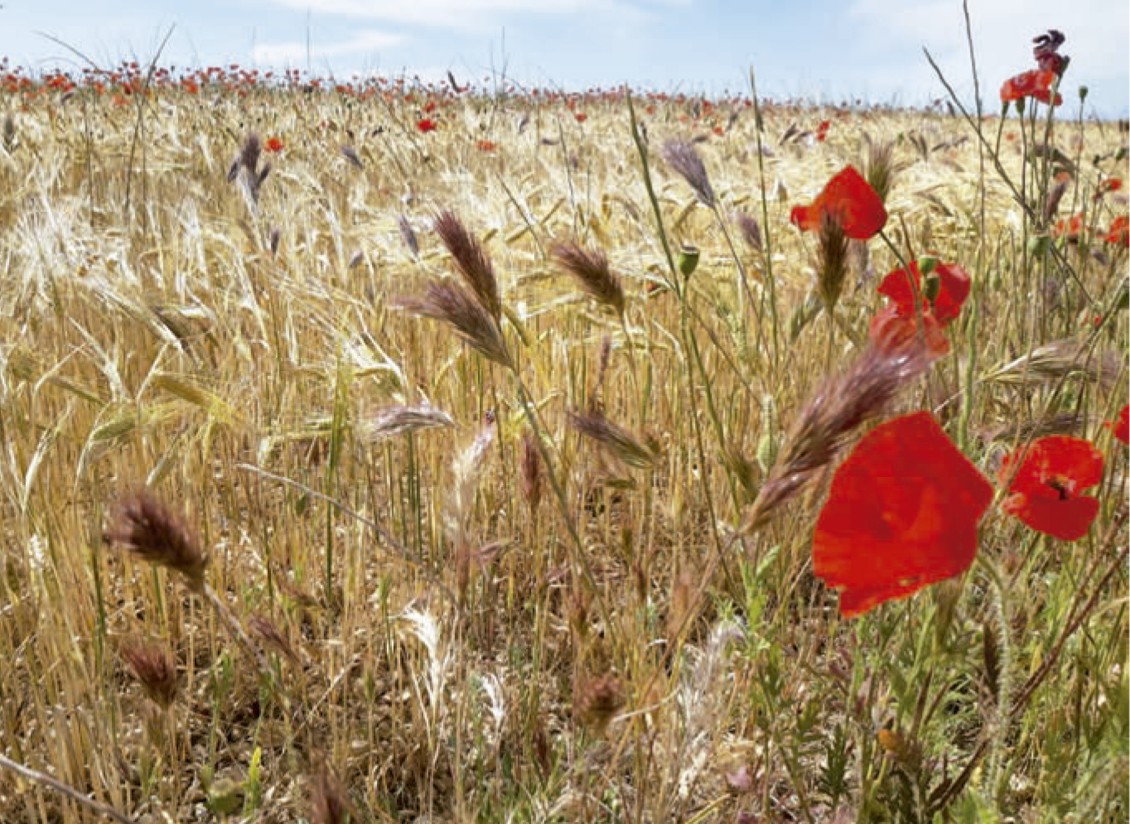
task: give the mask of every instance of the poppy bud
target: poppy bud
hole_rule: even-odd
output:
[[[1050,247],[1051,239],[1049,235],[1039,235],[1031,238],[1028,242],[1028,251],[1030,255],[1037,257],[1045,255]]]
[[[1089,92],[1089,88],[1085,85],[1079,86],[1079,98],[1081,102],[1086,100]]]
[[[938,258],[931,255],[922,255],[917,261],[919,272],[924,276],[931,274],[935,269],[938,263]]]
[[[696,269],[700,258],[700,252],[698,248],[692,245],[684,244],[680,249],[677,258],[677,266],[680,272],[685,278],[689,278]]]
[[[937,274],[931,273],[924,276],[923,287],[923,296],[927,304],[932,307],[940,291],[940,279]]]

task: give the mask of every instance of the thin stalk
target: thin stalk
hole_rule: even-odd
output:
[[[128,817],[110,806],[95,800],[84,794],[75,788],[47,774],[33,769],[10,759],[0,753],[0,766],[13,772],[28,780],[49,788],[65,796],[80,805],[98,814],[109,818],[122,824],[135,824],[134,819]]]

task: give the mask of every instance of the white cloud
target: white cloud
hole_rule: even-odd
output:
[[[321,14],[346,16],[405,24],[453,28],[476,28],[497,23],[501,16],[513,14],[548,15],[574,15],[604,12],[644,11],[638,4],[630,5],[618,0],[511,0],[272,0],[277,4],[298,10]],[[689,5],[694,0],[649,0],[643,4],[665,7]]]
[[[371,30],[360,32],[351,39],[334,43],[309,45],[305,42],[289,42],[257,44],[254,48],[253,56],[257,63],[281,65],[303,61],[308,57],[319,60],[392,48],[404,42],[405,38],[401,35]]]
[[[1059,28],[1068,38],[1061,51],[1072,57],[1073,63],[1064,83],[1067,88],[1087,78],[1125,81],[1127,69],[1127,43],[1130,38],[1130,12],[1125,0],[1072,0],[1068,7],[1060,0],[971,0],[969,10],[973,42],[983,94],[991,98],[1003,79],[1033,66],[1031,39],[1049,28]],[[874,31],[876,42],[902,42],[917,48],[926,46],[950,79],[967,87],[971,86],[967,39],[961,6],[948,0],[908,3],[903,0],[855,0],[849,11],[861,23],[864,31]]]

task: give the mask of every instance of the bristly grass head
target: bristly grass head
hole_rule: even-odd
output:
[[[182,575],[192,590],[202,590],[204,586],[204,575],[208,560],[196,536],[184,520],[148,491],[142,489],[121,499],[113,509],[110,521],[103,535],[105,542],[126,548],[147,562],[166,567]]]
[[[422,430],[443,427],[454,427],[455,421],[445,412],[429,404],[413,406],[399,405],[381,409],[369,420],[360,426],[362,438],[371,442]]]
[[[344,824],[354,819],[355,811],[349,801],[345,789],[337,775],[326,762],[320,760],[308,777],[309,797],[309,817],[312,824]]]
[[[667,164],[686,180],[701,203],[711,209],[716,207],[716,199],[704,163],[692,144],[679,140],[669,140],[664,144],[662,154]]]
[[[491,261],[478,241],[474,239],[452,211],[443,211],[435,218],[434,229],[452,257],[458,271],[482,307],[498,322],[501,317],[501,299],[498,285]]]
[[[799,413],[785,444],[751,508],[743,519],[742,530],[756,529],[764,524],[776,509],[803,488],[814,475],[832,462],[859,426],[885,413],[902,387],[908,382],[924,372],[931,360],[918,340],[893,350],[869,346],[845,372],[824,381],[810,397]]]
[[[625,296],[619,277],[610,270],[608,260],[603,251],[596,249],[587,249],[574,242],[560,242],[552,245],[550,250],[552,255],[563,268],[576,279],[583,290],[603,305],[612,308],[618,316],[622,316],[625,310]]]
[[[479,300],[454,282],[429,282],[423,298],[402,298],[394,304],[410,313],[447,322],[471,346],[489,359],[509,369],[513,364],[497,319],[487,311]]]
[[[839,299],[847,272],[848,262],[849,238],[845,235],[840,222],[827,213],[822,213],[818,235],[819,245],[817,280],[819,293],[826,309],[831,313]]]
[[[596,411],[568,413],[569,423],[584,436],[593,440],[627,465],[639,469],[646,469],[654,465],[657,456],[654,450],[637,439],[632,433],[608,420],[602,412]]]
[[[865,136],[867,147],[867,154],[863,161],[864,171],[864,177],[881,201],[886,203],[894,182],[897,171],[894,159],[894,144],[890,142],[876,142],[871,140],[870,136]]]
[[[118,651],[151,700],[163,709],[167,709],[174,701],[178,691],[179,681],[174,660],[168,650],[158,643],[130,642],[123,645]]]

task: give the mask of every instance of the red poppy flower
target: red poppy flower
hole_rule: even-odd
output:
[[[828,131],[830,127],[830,121],[824,120],[818,124],[815,134],[816,141],[820,142],[824,142]]]
[[[1093,198],[1095,201],[1101,199],[1106,192],[1113,192],[1121,190],[1123,186],[1123,182],[1121,178],[1106,178],[1101,181],[1096,188]]]
[[[578,112],[574,115],[576,122],[580,123],[584,123],[587,119],[587,115],[582,112]]]
[[[833,476],[829,496],[818,517],[813,538],[813,572],[840,592],[840,612],[846,617],[858,615],[890,599],[904,597],[929,584],[963,573],[971,564],[977,549],[977,524],[994,495],[990,484],[953,444],[928,412],[918,412],[885,422],[863,437]]]
[[[1104,237],[1104,241],[1109,244],[1114,244],[1126,246],[1130,246],[1130,219],[1126,216],[1120,216],[1113,219],[1107,233]]]
[[[1046,104],[1053,105],[1060,105],[1063,97],[1057,92],[1053,103],[1051,96],[1051,89],[1057,78],[1055,71],[1040,69],[1035,69],[1024,72],[1006,80],[1002,85],[1000,91],[1000,98],[1003,103],[1020,100],[1026,97],[1032,97]]]
[[[436,122],[428,118],[417,120],[416,129],[422,133],[427,133],[433,131],[437,128]]]
[[[877,291],[891,301],[875,314],[869,328],[869,338],[877,345],[890,349],[899,348],[914,338],[919,333],[919,320],[927,353],[932,357],[939,357],[949,352],[949,344],[941,330],[958,316],[970,290],[970,276],[957,264],[935,263],[929,277],[935,279],[936,286],[923,291],[921,287],[921,276],[917,261],[912,261],[908,269],[898,269],[886,274]],[[915,293],[921,295],[921,316],[917,315],[915,305]]]
[[[1115,438],[1125,444],[1130,446],[1130,405],[1122,407],[1117,420],[1108,422],[1103,425],[1110,429]]]
[[[1085,535],[1098,511],[1099,503],[1096,498],[1080,495],[1081,491],[1097,484],[1102,478],[1103,459],[1101,454],[1089,441],[1069,436],[1055,435],[1039,439],[1005,457],[998,472],[998,479],[1002,484],[1007,483],[1007,496],[1002,503],[1002,510],[1033,529],[1063,540],[1072,541]]]
[[[280,139],[276,137],[269,137],[264,143],[265,150],[271,153],[277,153],[283,151],[284,145]]]
[[[1069,241],[1075,242],[1079,240],[1083,230],[1083,213],[1078,213],[1068,218],[1058,220],[1053,228],[1052,233],[1054,237],[1065,237]]]
[[[790,221],[803,231],[819,230],[821,215],[826,213],[839,222],[844,234],[850,238],[864,240],[871,238],[884,227],[887,217],[887,213],[881,200],[872,188],[853,166],[848,166],[831,178],[823,190],[809,206],[795,206],[790,212]]]
[[[494,152],[498,145],[493,141],[486,139],[481,139],[476,142],[476,147],[479,151],[487,153]]]

